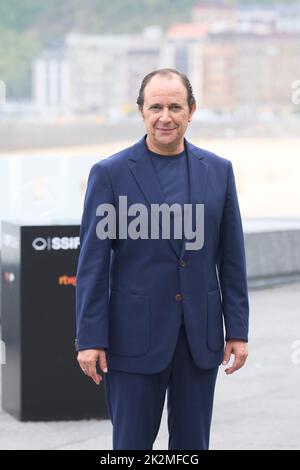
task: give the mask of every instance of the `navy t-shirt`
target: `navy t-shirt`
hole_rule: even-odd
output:
[[[183,214],[183,204],[189,203],[189,176],[187,156],[185,151],[175,155],[161,155],[151,151],[148,151],[152,162],[163,194],[165,198],[165,202],[169,205],[176,203],[179,203],[182,207],[182,216]],[[182,246],[182,239],[174,239],[177,244],[179,254]]]

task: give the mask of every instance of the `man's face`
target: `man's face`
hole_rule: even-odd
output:
[[[144,104],[141,112],[145,125],[147,133],[147,142],[150,150],[166,153],[179,152],[184,149],[183,138],[189,122],[195,110],[195,106],[190,112],[187,99],[187,91],[179,76],[173,74],[170,76],[155,75],[146,86],[144,90]]]

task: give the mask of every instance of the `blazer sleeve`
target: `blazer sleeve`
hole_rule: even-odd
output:
[[[249,305],[245,253],[243,231],[233,170],[231,162],[228,162],[227,185],[226,197],[220,229],[220,238],[218,260],[217,264],[221,291],[226,334],[226,340],[237,338],[244,341],[248,341],[249,315]]]
[[[96,230],[97,223],[102,219],[96,215],[96,210],[99,205],[103,203],[114,204],[113,193],[108,174],[102,163],[100,162],[92,166],[89,176],[84,202],[83,212],[80,229],[80,251],[77,268],[76,281],[76,336],[75,345],[77,351],[88,349],[104,349],[108,348],[108,309],[109,287],[109,272],[112,240],[109,237],[103,240],[97,237]]]

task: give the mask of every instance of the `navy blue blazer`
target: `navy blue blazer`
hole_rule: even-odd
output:
[[[103,203],[113,204],[118,216],[119,196],[126,195],[128,204],[141,203],[150,208],[150,204],[161,204],[165,201],[160,185],[148,155],[144,137],[134,145],[95,164],[90,171],[80,230],[80,252],[77,271],[76,300],[76,350],[106,348],[108,368],[137,373],[155,373],[164,369],[172,359],[181,325],[181,306],[184,312],[184,320],[191,353],[197,367],[205,369],[216,367],[222,362],[224,349],[224,325],[227,339],[248,340],[248,313],[249,309],[243,232],[233,171],[231,162],[212,153],[195,146],[185,139],[185,147],[188,158],[190,181],[190,203],[204,204],[204,246],[197,250],[186,250],[184,242],[180,253],[173,239],[99,239],[96,234],[96,226],[100,219],[96,214],[96,208]]]

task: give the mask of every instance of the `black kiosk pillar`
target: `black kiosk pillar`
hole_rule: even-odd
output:
[[[82,373],[77,363],[74,341],[75,337],[75,296],[76,270],[79,251],[79,225],[24,225],[13,222],[2,222],[2,245],[1,262],[2,294],[1,299],[2,321],[2,336],[6,349],[6,364],[2,366],[2,408],[22,421],[61,420],[95,418],[108,418],[105,399],[104,381],[98,387]]]

